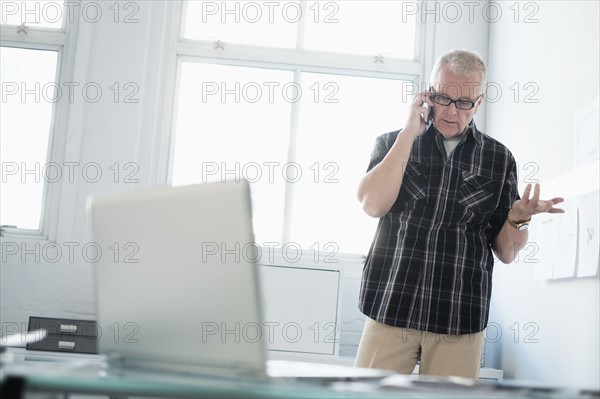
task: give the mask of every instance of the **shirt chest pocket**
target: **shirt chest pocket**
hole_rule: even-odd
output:
[[[423,165],[415,163],[408,163],[406,167],[401,186],[399,200],[403,209],[408,210],[413,209],[418,206],[420,202],[426,198],[426,192],[427,178],[423,169]]]
[[[486,176],[479,175],[469,171],[463,171],[461,177],[459,197],[459,203],[465,207],[474,218],[481,219],[486,219],[496,208],[498,201],[498,182],[491,178]]]

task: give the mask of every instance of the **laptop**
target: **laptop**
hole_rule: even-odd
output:
[[[110,365],[122,368],[153,369],[226,376],[328,378],[380,378],[392,374],[387,371],[323,365],[316,367],[302,363],[267,360],[265,341],[268,325],[263,319],[259,276],[253,230],[249,183],[230,181],[179,187],[156,187],[116,194],[91,196],[86,205],[92,241],[101,255],[96,257],[95,280],[97,319],[101,333],[98,344],[98,351],[107,357]]]

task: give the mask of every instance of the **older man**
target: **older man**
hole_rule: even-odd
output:
[[[539,186],[527,186],[519,199],[516,162],[506,146],[477,130],[473,118],[482,103],[487,74],[485,63],[478,55],[469,51],[455,50],[441,56],[433,67],[430,90],[415,95],[403,130],[378,136],[366,176],[359,182],[358,197],[367,215],[380,218],[375,237],[365,263],[360,295],[360,308],[367,318],[356,360],[356,366],[392,369],[402,373],[411,373],[419,359],[421,374],[477,378],[483,345],[483,333],[488,321],[494,260],[493,253],[504,263],[511,263],[528,239],[527,227],[532,215],[542,212],[563,212],[553,206],[563,201],[560,197],[545,201],[539,199]]]

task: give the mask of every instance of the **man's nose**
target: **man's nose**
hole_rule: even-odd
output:
[[[457,110],[456,105],[455,103],[451,103],[446,107],[448,108],[448,112],[452,114],[453,115],[457,114]]]

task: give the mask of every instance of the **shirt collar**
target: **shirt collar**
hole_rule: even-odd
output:
[[[474,120],[472,120],[467,129],[467,134],[469,133],[474,137],[478,144],[482,145],[482,135],[480,131],[477,128],[475,124]]]
[[[466,141],[468,138],[468,136],[472,136],[480,146],[482,142],[481,133],[477,128],[473,119],[469,124],[464,134]],[[443,138],[439,132],[435,127],[431,121],[426,130],[426,134],[430,135],[432,139],[436,140],[436,137],[439,136],[440,142]]]

